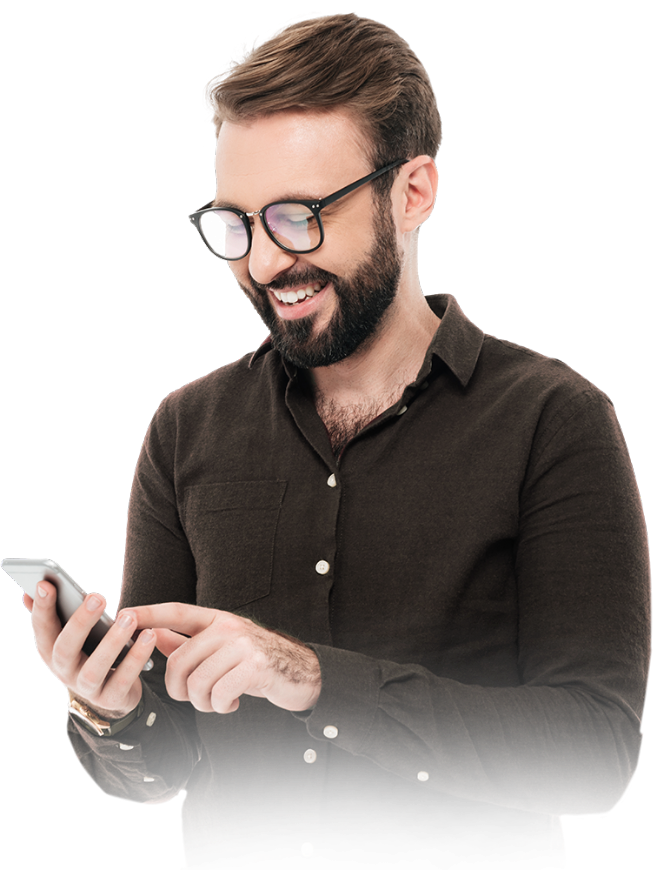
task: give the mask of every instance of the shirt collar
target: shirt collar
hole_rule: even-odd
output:
[[[453,296],[446,294],[427,296],[427,302],[434,313],[442,319],[429,347],[427,356],[434,355],[440,358],[457,378],[463,387],[467,386],[474,372],[484,340],[484,333],[467,318]]]
[[[446,294],[438,294],[426,297],[427,302],[434,313],[442,319],[428,349],[427,359],[434,355],[439,357],[455,375],[463,387],[466,387],[475,369],[484,339],[484,333],[467,318],[453,296]],[[272,350],[271,338],[267,337],[251,357],[249,364],[250,369],[260,357]],[[289,377],[296,376],[296,367],[282,360]]]

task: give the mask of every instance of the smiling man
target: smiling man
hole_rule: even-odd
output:
[[[131,499],[120,619],[90,658],[80,648],[103,608],[92,594],[62,631],[55,618],[55,589],[44,581],[31,611],[40,653],[72,694],[71,740],[83,764],[107,792],[139,801],[160,802],[186,788],[184,830],[190,864],[212,867],[557,867],[562,859],[558,814],[604,811],[620,797],[637,763],[648,656],[648,563],[641,505],[622,435],[608,398],[562,363],[485,334],[468,320],[450,295],[424,296],[417,270],[418,228],[430,217],[436,194],[440,119],[427,73],[402,39],[384,25],[341,14],[292,26],[254,52],[211,88],[217,128],[216,197],[190,217],[206,245],[229,269],[268,327],[269,339],[255,352],[169,395],[152,420],[138,463]],[[115,670],[115,656],[136,629],[140,639]],[[154,671],[140,673],[152,654]]]
[[[328,430],[335,452],[363,427],[399,399],[406,386],[415,379],[439,322],[423,296],[416,268],[414,232],[432,211],[438,179],[434,161],[425,154],[396,159],[372,173],[369,143],[351,111],[337,108],[322,112],[290,109],[238,121],[225,120],[219,128],[217,147],[217,204],[242,202],[244,211],[215,208],[199,212],[197,224],[206,241],[219,235],[206,229],[210,222],[228,225],[228,219],[244,215],[238,234],[231,224],[231,245],[240,237],[241,250],[229,252],[234,275],[270,330],[271,345],[291,364],[308,371],[317,409]],[[399,198],[393,213],[388,193],[373,197],[370,181],[386,178]],[[436,112],[436,146],[440,127]],[[287,209],[284,227],[280,211]],[[262,197],[273,204],[263,208]],[[315,202],[323,205],[313,213]]]

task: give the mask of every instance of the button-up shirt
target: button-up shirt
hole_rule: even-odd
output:
[[[137,466],[130,505],[122,607],[175,600],[239,613],[311,645],[321,664],[322,692],[314,709],[294,715],[258,698],[242,697],[237,713],[201,713],[166,696],[163,657],[145,679],[145,712],[116,739],[94,737],[72,722],[68,728],[81,761],[107,791],[136,800],[159,801],[186,787],[185,834],[190,856],[217,855],[217,850],[280,839],[281,854],[309,856],[343,848],[440,855],[444,865],[477,842],[550,842],[556,814],[605,810],[618,799],[636,766],[648,657],[648,565],[645,524],[627,450],[609,398],[563,363],[485,334],[468,320],[451,296],[427,298],[441,321],[418,376],[397,402],[365,427],[336,458],[303,372],[285,363],[267,341],[257,352],[167,396],[152,421]]]

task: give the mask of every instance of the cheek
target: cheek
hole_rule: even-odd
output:
[[[370,209],[360,208],[355,210],[342,220],[337,220],[333,223],[325,223],[325,241],[317,253],[328,259],[336,266],[333,270],[339,273],[341,268],[348,272],[361,261],[375,245],[374,214]]]
[[[368,245],[358,228],[337,226],[325,229],[325,236],[323,245],[313,254],[307,256],[308,264],[336,275],[341,276],[351,272],[362,256],[367,247],[363,248],[363,244]]]

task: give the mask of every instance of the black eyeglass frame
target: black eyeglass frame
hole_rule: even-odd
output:
[[[207,204],[189,216],[190,221],[194,224],[205,244],[213,254],[223,260],[234,261],[242,259],[249,255],[252,245],[252,232],[249,218],[258,215],[269,238],[279,247],[287,252],[297,254],[305,254],[314,252],[322,245],[325,238],[324,230],[320,214],[322,209],[367,183],[399,166],[409,162],[407,158],[401,158],[338,190],[334,193],[319,200],[281,200],[269,203],[257,211],[247,213],[235,208],[226,206],[214,207],[211,202]],[[287,247],[275,237],[268,225],[265,216],[267,210],[274,205],[299,204],[308,208],[316,219],[320,234],[320,240],[314,247],[302,250]],[[201,229],[200,220],[204,214],[212,211],[228,211],[239,217],[246,230],[247,238],[247,248],[245,253],[239,257],[226,257],[219,254],[212,248]]]

